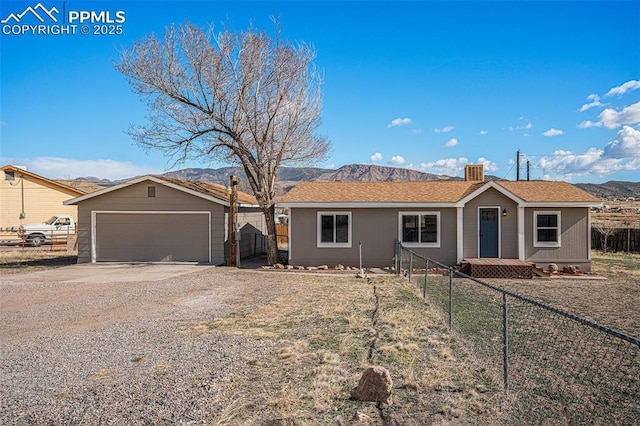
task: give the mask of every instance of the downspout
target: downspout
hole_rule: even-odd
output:
[[[25,219],[27,216],[25,210],[25,206],[24,187],[24,176],[22,175],[20,175],[21,185],[21,194],[22,210],[20,214],[20,219]]]

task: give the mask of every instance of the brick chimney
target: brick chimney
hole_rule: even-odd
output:
[[[484,177],[483,164],[469,164],[465,166],[465,181],[484,181]]]

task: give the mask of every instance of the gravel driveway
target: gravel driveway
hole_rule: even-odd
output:
[[[225,408],[238,396],[228,394],[228,384],[248,370],[246,366],[272,349],[273,342],[215,332],[200,333],[193,326],[233,312],[239,304],[245,307],[267,302],[280,291],[275,275],[195,265],[79,265],[40,272],[0,276],[0,424],[193,424],[214,423],[223,416]]]

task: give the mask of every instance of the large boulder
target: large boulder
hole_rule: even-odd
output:
[[[393,384],[389,371],[383,367],[379,366],[371,366],[364,371],[357,387],[351,393],[351,398],[355,400],[377,402],[387,404],[392,404],[392,392]]]

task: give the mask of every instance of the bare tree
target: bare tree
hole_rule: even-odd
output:
[[[616,225],[614,221],[606,219],[603,219],[592,222],[592,228],[596,230],[601,236],[602,247],[602,251],[606,253],[608,246],[608,238],[618,233],[620,229]]]
[[[281,39],[278,24],[274,20],[276,35],[273,39],[266,32],[252,29],[236,34],[226,29],[215,35],[213,28],[205,29],[189,24],[167,27],[162,40],[151,34],[121,53],[115,68],[127,77],[135,92],[146,97],[150,113],[147,126],[129,128],[129,133],[137,143],[146,148],[161,151],[178,162],[190,159],[205,161],[214,160],[241,165],[257,200],[265,215],[268,231],[268,261],[273,264],[277,259],[277,246],[275,226],[275,185],[280,165],[305,165],[325,158],[330,145],[329,139],[317,133],[320,124],[322,79],[314,65],[315,51],[308,44],[286,42]]]

